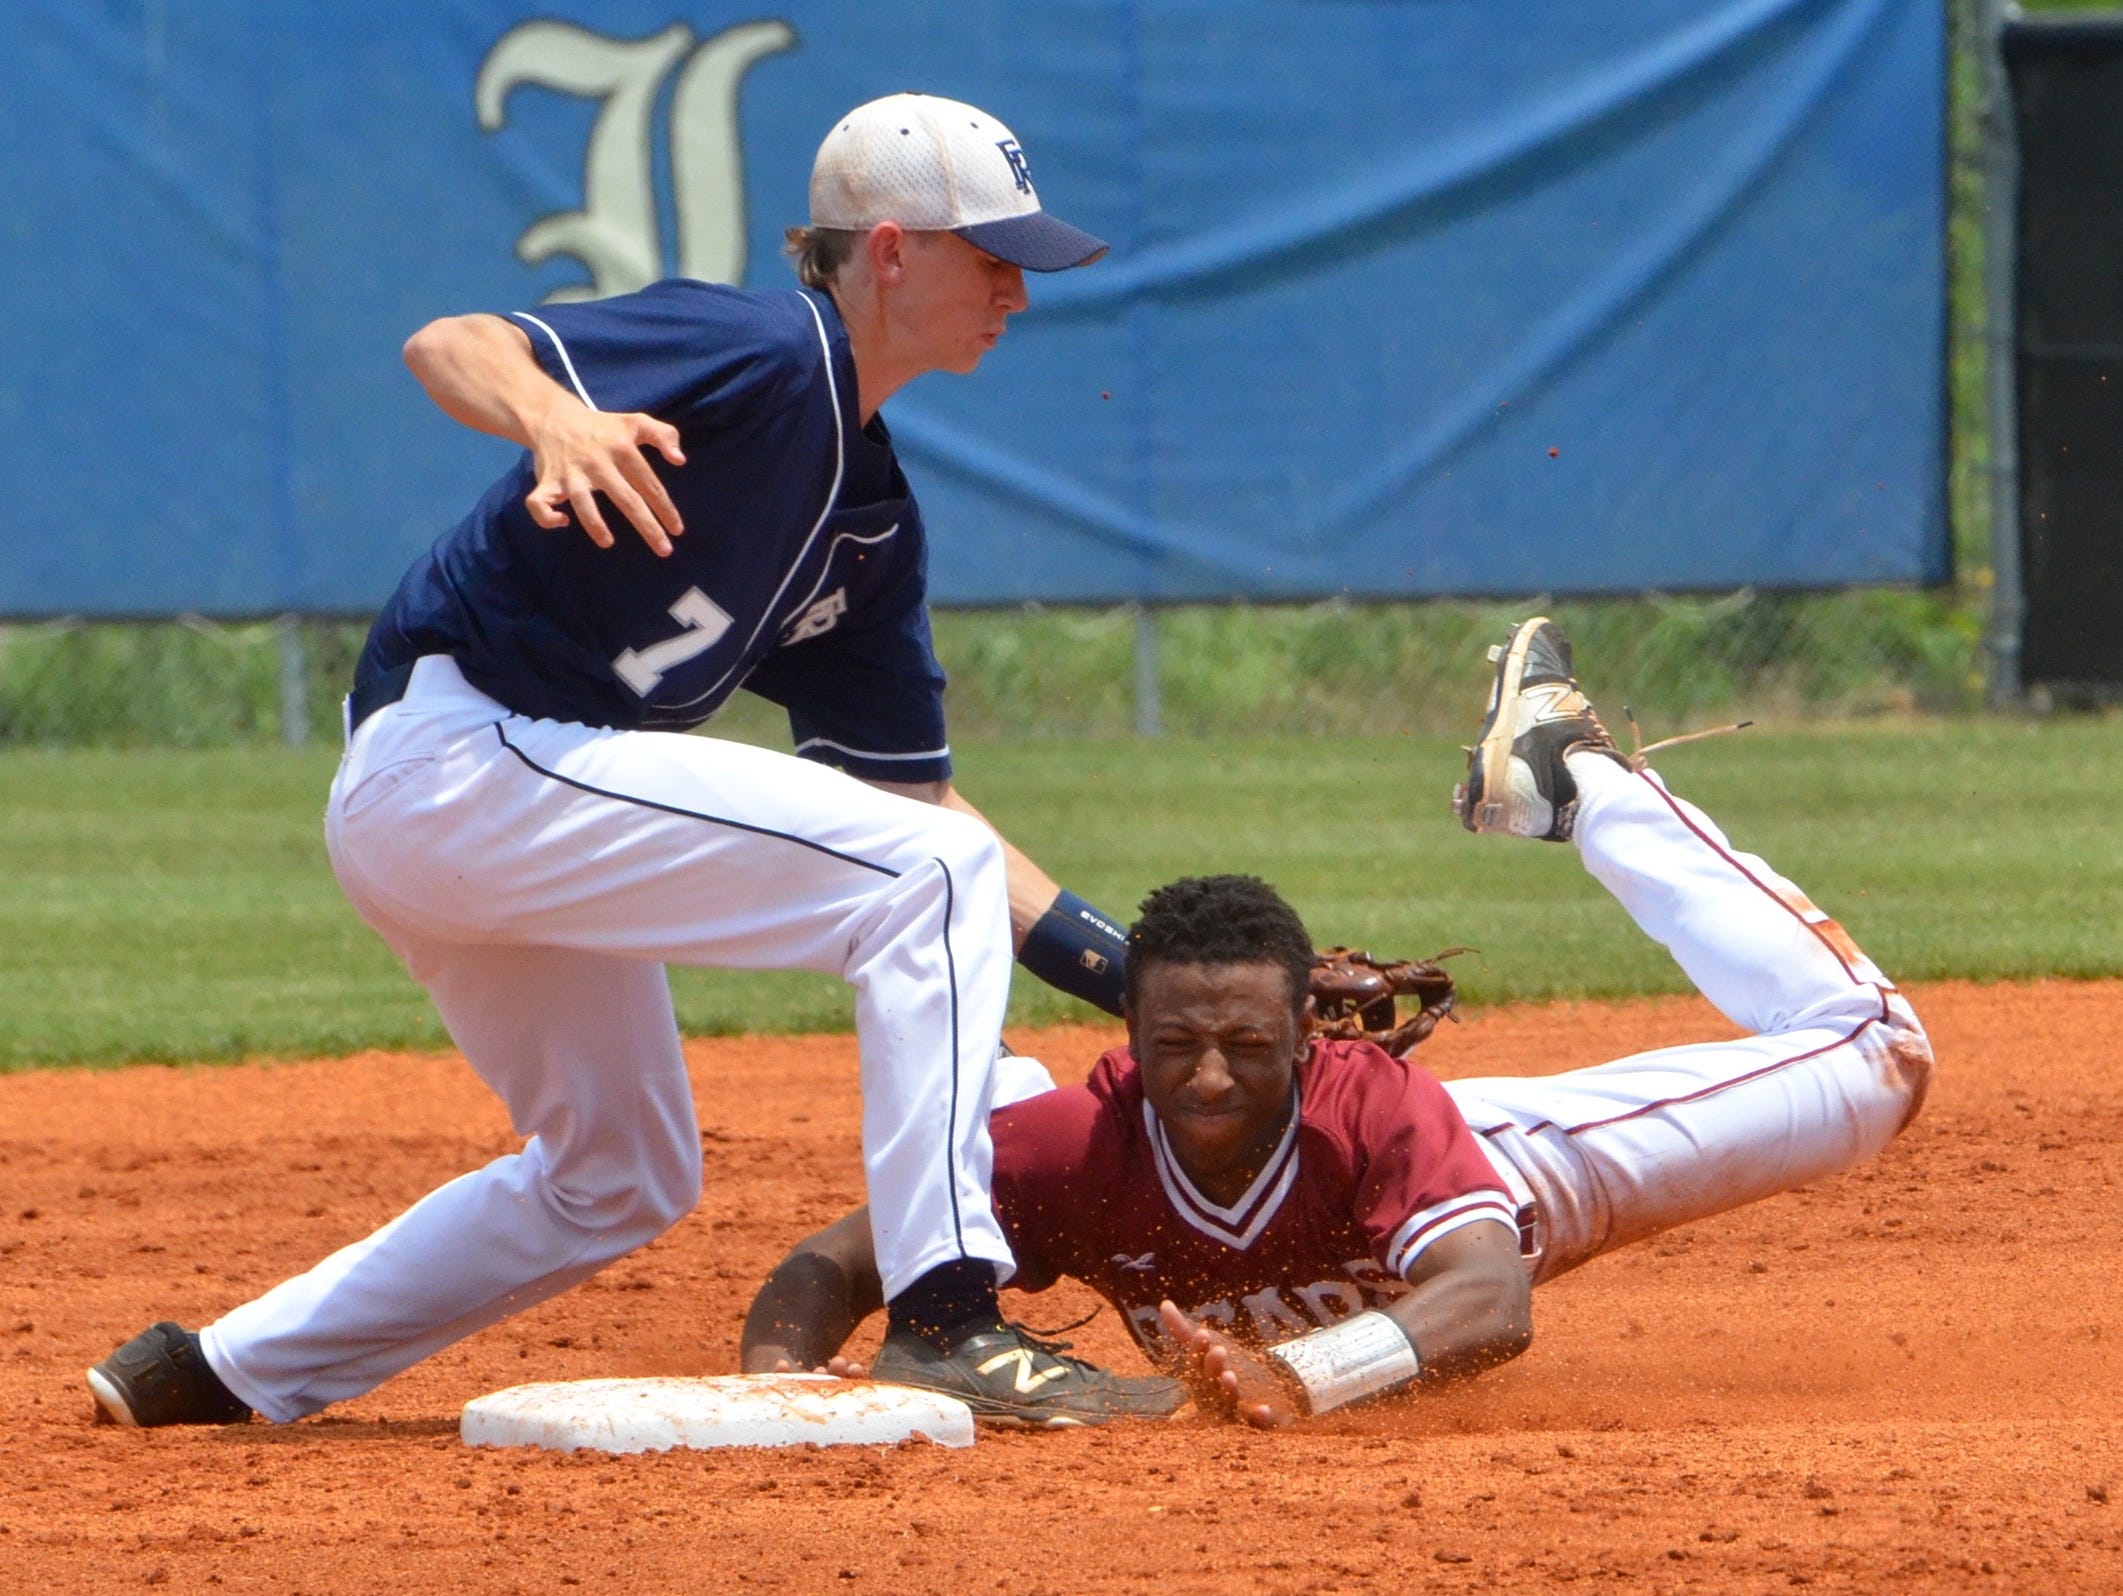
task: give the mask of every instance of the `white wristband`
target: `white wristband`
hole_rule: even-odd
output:
[[[1320,1414],[1407,1383],[1417,1377],[1421,1366],[1413,1345],[1399,1323],[1380,1311],[1365,1311],[1335,1325],[1277,1345],[1268,1352],[1289,1368],[1305,1391],[1311,1413]]]

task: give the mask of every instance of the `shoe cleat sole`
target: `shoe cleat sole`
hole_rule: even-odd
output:
[[[90,1368],[86,1374],[86,1380],[97,1405],[96,1421],[131,1428],[141,1428],[117,1386],[97,1368]]]

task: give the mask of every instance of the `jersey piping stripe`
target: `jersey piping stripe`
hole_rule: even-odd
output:
[[[1221,1208],[1202,1197],[1172,1155],[1154,1111],[1146,1100],[1143,1105],[1144,1120],[1151,1140],[1155,1168],[1171,1207],[1184,1222],[1207,1236],[1239,1251],[1247,1250],[1275,1216],[1295,1182],[1299,1166],[1296,1154],[1299,1115],[1294,1112],[1276,1151],[1236,1206]]]
[[[1619,1114],[1567,1128],[1545,1119],[1523,1128],[1509,1121],[1481,1129],[1480,1134],[1489,1137],[1517,1127],[1526,1135],[1553,1127],[1570,1137],[1699,1100],[1764,1077],[1852,1043],[1869,1028],[1887,1024],[1891,1018],[1885,990],[1874,987],[1881,1000],[1881,1014],[1863,1020],[1845,1035],[1802,1053],[1773,1061],[1724,1081],[1716,1082],[1692,1092],[1646,1104]]]
[[[892,879],[899,879],[901,872],[795,834],[600,787],[563,775],[539,764],[522,749],[510,742],[500,723],[494,726],[501,745],[533,772],[584,793],[740,831],[776,838]],[[954,984],[953,1003],[955,1015],[956,997]]]
[[[1647,773],[1637,772],[1638,777],[1652,789],[1687,829],[1750,883],[1798,920],[1835,959],[1853,984],[1865,984],[1843,955],[1813,922],[1807,920],[1803,913],[1746,867],[1744,863],[1726,847],[1722,846],[1694,822],[1660,782],[1651,779]]]
[[[813,737],[797,744],[794,751],[800,755],[810,748],[828,748],[853,757],[876,761],[924,761],[950,757],[950,749],[948,745],[932,750],[916,752],[889,753],[860,749],[822,737]]]
[[[510,741],[499,723],[494,728],[502,746],[533,772],[579,791],[660,812],[786,841],[891,879],[899,879],[903,873],[791,833],[602,788],[561,774],[543,766]],[[944,859],[933,858],[945,881],[945,913],[942,937],[946,961],[949,995],[952,1076],[946,1160],[955,1237],[963,1257],[965,1242],[958,1192],[956,1149],[960,1088],[960,1006],[950,926],[955,909],[955,882]]]
[[[1496,1219],[1516,1231],[1516,1206],[1501,1192],[1483,1189],[1436,1204],[1412,1216],[1395,1232],[1386,1249],[1387,1266],[1392,1273],[1405,1279],[1408,1268],[1424,1249],[1447,1233],[1483,1219]]]
[[[1287,1166],[1260,1211],[1243,1231],[1235,1231],[1206,1219],[1188,1208],[1186,1200],[1175,1187],[1172,1175],[1161,1161],[1157,1170],[1169,1200],[1182,1220],[1203,1234],[1238,1251],[1246,1251],[1271,1221],[1294,1185],[1298,1169],[1294,1161]]]
[[[1247,1215],[1262,1199],[1263,1193],[1270,1188],[1282,1164],[1295,1145],[1299,1115],[1293,1113],[1270,1157],[1237,1202],[1227,1208],[1216,1205],[1200,1193],[1173,1154],[1163,1127],[1146,1099],[1143,1105],[1146,1124],[1151,1130],[1154,1151],[1162,1164],[1170,1168],[1191,1206],[1207,1217],[1233,1227],[1244,1225]]]
[[[537,327],[550,340],[577,395],[588,409],[596,412],[599,408],[587,392],[579,377],[563,342],[554,330],[544,321],[526,312],[511,312],[512,317]]]
[[[681,711],[715,696],[728,682],[755,645],[768,620],[780,610],[789,587],[813,547],[836,503],[845,468],[845,439],[837,377],[833,369],[832,346],[818,309],[807,294],[802,301],[813,318],[821,349],[835,429],[835,461],[832,480],[823,505],[800,550],[768,603],[762,609],[750,637],[730,668],[708,688],[691,699],[663,706],[668,711]],[[665,724],[663,719],[644,724]]]

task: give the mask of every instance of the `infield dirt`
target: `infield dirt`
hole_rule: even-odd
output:
[[[790,1242],[858,1199],[856,1067],[850,1038],[742,1039],[690,1045],[708,1162],[700,1212],[585,1287],[472,1338],[362,1400],[302,1425],[140,1433],[93,1425],[81,1370],[154,1317],[197,1324],[383,1221],[430,1187],[515,1145],[499,1108],[457,1058],[396,1055],[234,1067],[43,1072],[0,1079],[0,1568],[9,1591],[592,1591],[1161,1592],[1516,1591],[1591,1580],[1630,1590],[2123,1590],[2123,1281],[2117,1268],[2123,1145],[2123,983],[1919,988],[1940,1061],[1929,1105],[1871,1166],[1603,1259],[1538,1293],[1533,1351],[1463,1390],[1271,1437],[1193,1421],[1051,1435],[985,1434],[977,1446],[615,1457],[469,1451],[455,1437],[463,1401],[529,1379],[731,1371],[748,1294]],[[1547,1072],[1726,1029],[1697,999],[1501,1009],[1443,1029],[1421,1056],[1440,1075]],[[1010,1037],[1073,1079],[1117,1034],[1073,1027]],[[1129,1369],[1140,1363],[1110,1311],[1074,1335],[1080,1351]],[[1089,1311],[1089,1294],[1070,1287],[1005,1304],[1038,1327]]]

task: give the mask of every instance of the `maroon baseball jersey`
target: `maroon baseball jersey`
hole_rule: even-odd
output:
[[[1252,1342],[1272,1345],[1405,1294],[1409,1266],[1438,1237],[1475,1220],[1515,1221],[1515,1207],[1450,1096],[1429,1072],[1365,1042],[1315,1042],[1297,1072],[1299,1112],[1247,1192],[1227,1208],[1201,1196],[1182,1171],[1143,1093],[1138,1065],[1124,1047],[1104,1055],[1085,1084],[1029,1097],[992,1115],[995,1207],[1019,1265],[1012,1284],[1037,1292],[1065,1274],[1088,1283],[1124,1313],[1138,1342],[1155,1355],[1164,1339],[1157,1306],[1164,1297]]]

